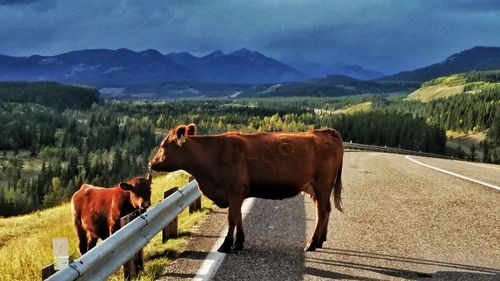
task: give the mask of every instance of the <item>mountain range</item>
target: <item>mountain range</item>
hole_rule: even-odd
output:
[[[196,57],[187,52],[179,53],[170,53],[164,56],[178,64],[191,69],[198,81],[225,83],[247,83],[252,84],[297,81],[304,80],[305,75],[299,71],[291,67],[272,58],[266,56],[256,51],[252,51],[244,48],[225,55],[222,51],[216,51],[202,57]]]
[[[227,54],[217,51],[202,57],[197,57],[187,53],[172,53],[164,55],[155,50],[148,50],[137,52],[123,48],[118,50],[98,49],[74,51],[54,56],[38,56],[22,57],[0,56],[0,80],[24,80],[33,81],[50,80],[68,83],[86,84],[98,87],[118,85],[122,86],[153,83],[186,81],[195,82],[236,83],[250,83],[248,84],[299,81],[305,78],[303,73],[274,59],[255,51],[243,49]]]
[[[475,71],[496,70],[500,69],[500,47],[475,47],[454,54],[442,61],[426,67],[420,68],[410,71],[406,71],[393,75],[380,78],[378,80],[391,81],[417,81],[421,82],[440,77],[463,72]]]
[[[437,77],[475,70],[491,70],[500,69],[500,47],[475,47],[452,55],[441,62],[425,67],[388,76],[376,71],[366,69],[358,65],[341,65],[326,67],[320,64],[292,62],[288,65],[256,51],[241,49],[227,54],[220,51],[215,51],[204,56],[196,56],[186,52],[164,54],[152,49],[137,52],[123,48],[115,50],[103,49],[80,50],[52,56],[41,56],[17,57],[0,55],[0,81],[22,80],[27,81],[56,81],[64,83],[80,84],[109,89],[111,95],[122,95],[127,96],[133,92],[153,96],[162,92],[161,96],[182,96],[186,94],[193,96],[234,94],[264,91],[270,87],[279,95],[293,95],[309,93],[314,89],[322,89],[318,96],[325,93],[342,92],[357,93],[367,91],[374,92],[399,91]],[[395,88],[395,81],[411,82]],[[348,82],[344,76],[358,78]],[[324,77],[323,80],[310,79],[314,77]],[[374,83],[365,83],[359,80],[369,80]],[[378,85],[385,82],[392,82],[388,85]]]

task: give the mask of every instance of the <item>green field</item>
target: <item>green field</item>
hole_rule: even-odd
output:
[[[53,262],[52,251],[52,237],[68,237],[71,255],[75,258],[79,257],[76,237],[73,227],[71,215],[70,204],[66,203],[57,207],[35,212],[31,214],[6,218],[0,218],[0,281],[23,280],[39,280],[41,276],[41,268]],[[193,227],[214,205],[204,197],[202,201],[203,210],[194,214],[184,211],[179,218],[179,238],[169,240],[166,244],[161,244],[161,235],[157,235],[145,248],[146,269],[140,280],[153,280],[161,274],[165,265],[180,253]],[[163,192],[175,186],[182,187],[187,183],[189,175],[181,171],[155,177],[153,181],[152,206],[162,200]],[[122,280],[122,272],[113,274],[111,280]]]

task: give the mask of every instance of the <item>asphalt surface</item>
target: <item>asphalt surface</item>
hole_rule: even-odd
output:
[[[408,160],[402,155],[354,151],[345,153],[343,175],[343,201],[345,212],[331,211],[328,239],[322,247],[315,252],[304,252],[305,241],[312,234],[315,221],[315,210],[308,197],[297,196],[291,199],[274,201],[257,199],[244,220],[246,238],[245,251],[226,255],[221,265],[213,276],[213,280],[465,280],[500,280],[500,191],[442,173],[419,165]],[[192,280],[206,257],[226,226],[227,210],[217,210],[207,217],[199,226],[181,257],[169,266],[160,280]],[[493,184],[499,184],[500,166],[465,163],[449,160],[412,157],[418,161]]]

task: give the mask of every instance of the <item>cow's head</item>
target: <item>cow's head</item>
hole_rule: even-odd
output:
[[[127,182],[123,182],[118,185],[123,189],[130,191],[130,202],[134,208],[134,209],[138,209],[143,211],[147,209],[151,204],[151,190],[152,176],[149,172],[146,177],[137,177],[132,179]]]
[[[157,152],[153,158],[149,163],[149,169],[155,171],[173,171],[178,170],[181,166],[182,158],[182,150],[184,143],[186,143],[188,136],[196,134],[196,128],[195,124],[191,124],[187,125],[181,125],[175,128],[170,130],[166,137],[163,139]]]

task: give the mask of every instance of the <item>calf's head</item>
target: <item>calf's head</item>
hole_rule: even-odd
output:
[[[183,160],[182,153],[183,145],[188,141],[188,136],[196,134],[196,127],[193,123],[188,125],[181,125],[175,128],[170,130],[166,137],[163,139],[157,152],[153,158],[149,163],[149,169],[155,171],[174,171],[180,169]]]
[[[143,211],[147,209],[151,204],[151,190],[152,176],[149,172],[146,177],[137,177],[132,179],[127,182],[123,182],[118,185],[124,190],[130,191],[130,201],[131,205],[135,208]]]

